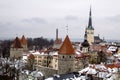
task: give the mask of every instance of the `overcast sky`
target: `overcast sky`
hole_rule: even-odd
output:
[[[20,37],[23,35],[24,35],[27,37],[40,37],[42,36],[46,38],[55,38],[55,31],[57,27],[59,30],[59,36],[60,38],[64,38],[66,35],[67,34],[66,27],[68,24],[68,34],[70,38],[83,38],[84,34],[85,27],[88,25],[88,21],[90,5],[91,3],[92,9],[92,14],[93,26],[95,30],[95,35],[97,35],[99,34],[101,38],[110,39],[116,39],[120,40],[120,35],[119,37],[120,31],[120,0],[0,0],[0,38],[13,38],[17,36]]]

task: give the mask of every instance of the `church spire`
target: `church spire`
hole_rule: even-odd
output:
[[[89,29],[95,30],[94,29],[92,25],[92,18],[91,7],[90,8],[89,17],[88,28]]]

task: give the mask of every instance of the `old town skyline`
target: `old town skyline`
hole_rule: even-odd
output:
[[[66,0],[65,1],[61,0],[54,1],[52,0],[47,0],[41,1],[43,0],[30,1],[26,0],[26,1],[21,0],[17,1],[13,0],[9,1],[10,0],[6,1],[1,1],[0,5],[0,28],[1,26],[0,32],[1,38],[12,38],[16,37],[16,33],[19,37],[19,35],[25,35],[28,37],[38,37],[43,36],[49,38],[55,38],[55,29],[58,28],[59,30],[59,37],[60,37],[64,38],[66,34],[66,28],[65,26],[69,25],[69,29],[68,33],[71,39],[72,38],[83,38],[84,34],[85,27],[88,25],[88,21],[90,5],[92,6],[92,10],[93,26],[95,29],[95,35],[101,34],[100,35],[101,38],[105,37],[105,39],[115,39],[119,40],[119,35],[118,37],[119,31],[119,27],[120,23],[119,22],[120,18],[119,13],[120,15],[119,8],[119,0],[96,0],[75,0],[77,1],[69,0],[70,1]]]

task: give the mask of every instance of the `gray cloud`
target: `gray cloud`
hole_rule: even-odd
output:
[[[70,15],[68,16],[67,17],[66,15],[65,20],[70,20],[74,21],[78,20],[78,16],[74,16]]]
[[[120,23],[120,15],[115,15],[117,16],[112,16],[107,18],[108,20],[116,23]]]
[[[66,30],[65,26],[68,25],[69,27],[69,33],[70,37],[79,38],[83,38],[84,34],[84,30],[86,26],[87,24],[88,26],[89,8],[91,3],[92,5],[92,13],[93,25],[95,28],[95,35],[99,34],[103,36],[107,36],[107,38],[109,38],[120,39],[117,35],[120,34],[119,30],[120,22],[120,14],[119,10],[120,8],[119,6],[120,0],[90,0],[92,1],[88,0],[6,0],[0,0],[0,36],[4,36],[6,37],[14,35],[15,37],[15,34],[26,34],[26,36],[30,36],[34,37],[38,36],[53,37],[55,36],[55,28],[59,28],[59,35],[62,35],[59,37],[62,37],[66,35]]]
[[[14,23],[10,22],[0,22],[0,28],[5,28],[10,26]]]
[[[47,22],[45,19],[37,17],[29,19],[23,19],[22,22],[32,23],[35,24],[33,23],[42,24],[46,24]]]

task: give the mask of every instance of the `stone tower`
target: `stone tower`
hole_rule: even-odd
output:
[[[87,37],[86,35],[87,40],[91,46],[92,43],[94,43],[94,29],[92,25],[92,20],[91,7],[90,9],[89,16],[88,27],[86,29]]]
[[[23,48],[21,44],[20,40],[17,36],[15,39],[15,41],[14,39],[12,46],[11,44],[10,53],[10,58],[21,58],[22,56]]]
[[[75,62],[74,64],[75,56],[75,52],[74,48],[73,48],[69,38],[68,35],[67,35],[65,39],[58,52],[58,74],[64,74],[74,72],[75,71],[74,67],[75,69]]]
[[[10,48],[10,58],[21,58],[24,51],[28,50],[27,47],[27,41],[24,36],[24,34],[20,40],[17,36],[15,39],[12,44]]]
[[[58,50],[60,47],[62,43],[62,38],[61,40],[58,36],[58,29],[56,29],[56,40],[54,41],[53,48],[54,50]]]

